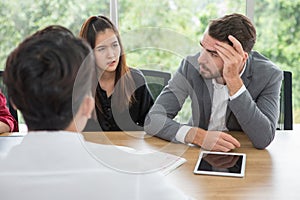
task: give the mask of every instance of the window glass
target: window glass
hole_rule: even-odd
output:
[[[55,24],[62,25],[72,30],[75,35],[78,35],[81,25],[88,16],[101,13],[109,16],[109,0],[85,0],[84,2],[81,0],[28,0],[24,1],[16,0],[11,0],[7,1],[0,1],[0,22],[1,26],[0,33],[0,69],[4,69],[5,62],[7,56],[16,46],[20,42],[27,36],[38,30],[47,26]]]
[[[119,27],[124,45],[128,64],[133,67],[147,69],[154,69],[174,73],[180,64],[180,61],[188,55],[192,55],[196,53],[200,50],[199,41],[210,19],[216,18],[228,14],[235,12],[245,14],[246,4],[246,0],[154,0],[144,1],[124,0],[119,0]],[[190,118],[191,114],[189,103],[186,103],[180,113],[177,117],[180,122],[185,122]]]
[[[300,123],[300,86],[299,82],[300,72],[300,58],[299,54],[300,44],[300,12],[299,14],[300,6],[300,0],[289,1],[281,0],[262,0],[258,1],[255,1],[255,7],[254,22],[257,28],[257,41],[255,48],[278,65],[281,69],[291,71],[293,80],[293,101],[294,123]]]

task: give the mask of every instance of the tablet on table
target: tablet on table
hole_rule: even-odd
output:
[[[244,177],[245,171],[246,158],[246,154],[240,153],[234,153],[216,152],[202,151],[199,156],[199,158],[195,167],[194,172],[196,174],[216,175],[223,176]]]

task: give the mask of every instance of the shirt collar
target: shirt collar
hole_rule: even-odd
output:
[[[243,68],[243,69],[240,74],[240,78],[242,76],[246,68],[246,61]]]

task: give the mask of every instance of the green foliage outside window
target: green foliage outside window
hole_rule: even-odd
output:
[[[300,78],[300,50],[300,12],[299,14],[300,6],[300,0],[289,1],[281,0],[264,0],[262,1],[256,1],[255,12],[256,16],[254,20],[258,30],[258,36],[257,43],[255,47],[257,49],[278,65],[281,69],[291,71],[293,78],[293,95],[294,123],[300,123],[300,84],[298,83]]]

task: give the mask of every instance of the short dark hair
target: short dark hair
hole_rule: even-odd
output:
[[[77,113],[80,105],[85,95],[91,90],[92,78],[95,68],[95,61],[91,49],[87,43],[81,39],[77,38],[67,29],[61,26],[54,25],[38,31],[24,40],[7,58],[4,74],[4,82],[7,86],[8,94],[14,104],[22,113],[29,130],[62,130],[68,127],[73,119],[73,113]]]
[[[250,19],[245,16],[241,14],[234,13],[232,14],[223,16],[223,17],[217,19],[211,20],[211,21],[208,28],[208,34],[215,39],[220,40],[218,41],[226,42],[231,45],[233,44],[229,41],[228,36],[231,35],[235,37],[241,44],[244,50],[245,51],[249,53],[252,49],[256,41],[256,30],[253,24]]]

